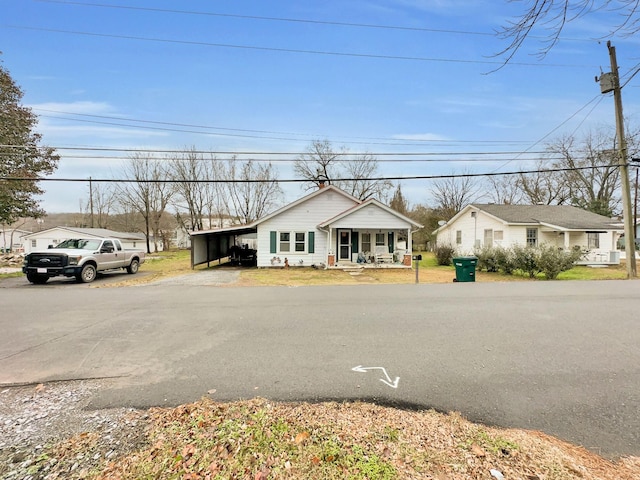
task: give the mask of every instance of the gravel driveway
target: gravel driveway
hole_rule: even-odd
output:
[[[148,285],[181,285],[198,286],[225,285],[232,284],[238,281],[240,276],[240,270],[234,270],[212,269],[213,270],[199,271],[164,279],[149,283]]]

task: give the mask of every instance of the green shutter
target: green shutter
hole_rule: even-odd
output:
[[[308,232],[308,253],[315,253],[315,232]]]
[[[277,232],[275,231],[270,231],[270,253],[276,253],[277,251]]]
[[[394,236],[393,232],[389,232],[388,235],[388,241],[389,253],[393,253],[395,249],[394,246]]]
[[[352,253],[357,254],[359,249],[359,232],[355,231],[351,231],[351,249]]]

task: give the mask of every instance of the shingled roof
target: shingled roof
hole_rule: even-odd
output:
[[[571,230],[623,230],[622,222],[569,205],[508,205],[486,204],[473,204],[472,206],[504,221],[511,224],[548,224]]]

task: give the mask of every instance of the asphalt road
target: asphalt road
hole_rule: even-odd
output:
[[[0,385],[71,379],[119,377],[114,387],[100,392],[92,401],[93,407],[172,405],[193,401],[207,395],[222,401],[260,396],[277,400],[365,400],[406,408],[434,408],[441,411],[459,411],[469,419],[494,425],[541,430],[610,457],[640,454],[640,281],[476,283],[315,287],[233,287],[204,276],[200,285],[193,280],[124,288],[91,288],[65,281],[42,286],[30,285],[22,278],[0,281]]]

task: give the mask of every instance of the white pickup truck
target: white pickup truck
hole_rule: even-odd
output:
[[[136,274],[140,264],[144,263],[145,257],[145,252],[141,250],[124,249],[119,239],[105,238],[103,239],[67,239],[56,246],[43,251],[30,252],[25,257],[22,269],[30,283],[43,284],[47,282],[49,278],[61,275],[76,278],[78,282],[89,283],[95,280],[98,272],[125,268],[128,274]]]

